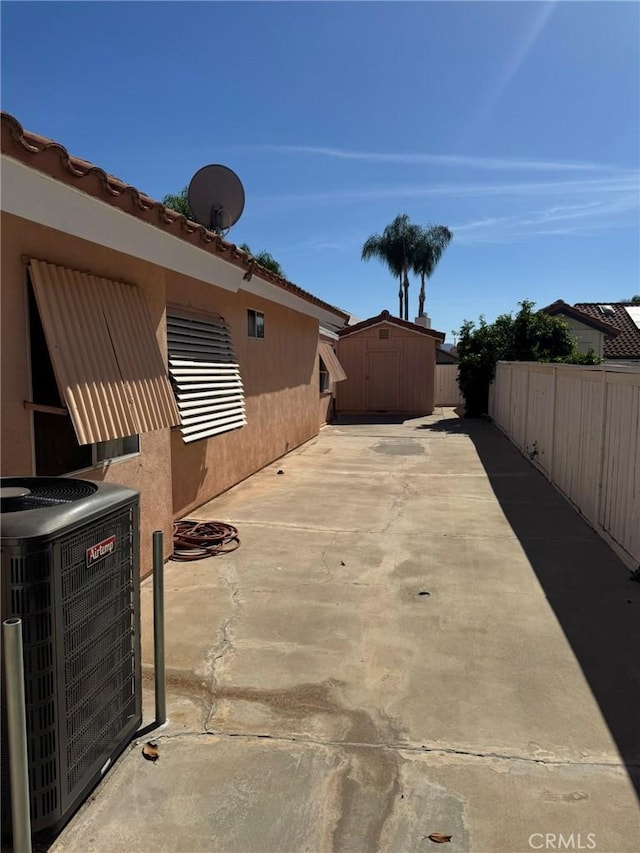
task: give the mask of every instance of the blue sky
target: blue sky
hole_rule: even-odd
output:
[[[520,299],[612,302],[639,292],[640,8],[635,2],[516,2],[144,3],[2,2],[2,106],[28,129],[50,137],[156,198],[181,189],[200,166],[217,161],[237,171],[246,189],[246,211],[227,238],[272,252],[293,282],[363,318],[397,306],[397,287],[380,263],[360,261],[361,244],[402,212],[416,222],[449,225],[455,237],[427,287],[427,311],[448,340],[464,320],[515,310]],[[411,313],[416,314],[418,285],[411,288]]]

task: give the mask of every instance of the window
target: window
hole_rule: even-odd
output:
[[[60,397],[42,325],[31,285],[29,285],[29,310],[32,393],[33,404],[42,408],[33,411],[35,463],[35,474],[39,476],[58,476],[98,466],[102,463],[139,452],[139,437],[135,435],[92,444],[79,445],[70,416]]]
[[[181,419],[181,434],[185,443],[212,436],[241,427],[246,424],[244,393],[239,366],[234,354],[229,330],[223,318],[195,317],[180,313],[172,313],[167,316],[167,334],[170,374]]]
[[[264,339],[264,313],[250,309],[247,310],[248,329],[248,337]]]
[[[319,358],[319,388],[321,394],[330,390],[330,379],[329,372],[321,356]]]
[[[139,436],[128,436],[97,443],[93,445],[95,462],[97,464],[125,456],[131,455],[139,452]]]

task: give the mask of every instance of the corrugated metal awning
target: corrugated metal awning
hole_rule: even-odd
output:
[[[234,354],[229,330],[223,318],[195,318],[172,313],[167,316],[167,334],[170,369],[182,422],[181,431],[185,443],[209,437],[246,425],[244,392],[239,367]]]
[[[338,382],[345,380],[347,376],[344,370],[330,344],[323,342],[319,342],[319,354],[325,365],[329,374],[331,381]]]
[[[28,265],[37,304],[60,394],[67,405],[79,444],[89,444],[147,432],[176,425],[180,420],[144,296],[137,287],[32,259]]]

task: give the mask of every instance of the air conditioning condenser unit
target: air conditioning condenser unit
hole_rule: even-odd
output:
[[[1,526],[2,620],[17,616],[22,619],[31,818],[32,832],[54,833],[67,822],[141,726],[139,518],[139,493],[126,487],[67,478],[1,478],[0,483]],[[5,705],[2,709],[2,833],[10,831],[11,818]]]

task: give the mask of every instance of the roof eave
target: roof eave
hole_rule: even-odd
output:
[[[616,338],[620,333],[620,329],[605,321],[601,321],[594,317],[560,300],[540,309],[540,313],[545,313],[551,316],[556,316],[565,314],[582,323],[600,331],[609,337]]]
[[[362,321],[357,324],[339,329],[338,334],[340,338],[359,333],[361,331],[386,323],[399,328],[437,340],[443,343],[446,337],[445,333],[394,317],[386,310],[379,315]]]
[[[254,276],[320,309],[320,322],[342,325],[349,321],[349,314],[327,303],[284,278],[266,269],[234,244],[224,241],[220,236],[167,207],[87,161],[70,156],[66,149],[60,144],[24,130],[18,120],[4,112],[0,114],[2,127],[1,140],[2,153],[23,165],[79,192],[149,225],[161,232],[216,257],[242,270],[249,281]]]

